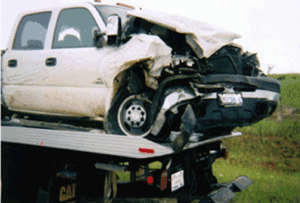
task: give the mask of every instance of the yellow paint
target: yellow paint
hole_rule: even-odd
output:
[[[67,187],[63,186],[61,187],[59,197],[59,201],[62,202],[76,197],[76,185],[78,184],[74,183],[71,185],[67,185]]]

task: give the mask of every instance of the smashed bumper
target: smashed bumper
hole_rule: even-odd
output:
[[[218,129],[226,127],[230,130],[238,126],[240,127],[250,125],[263,119],[271,115],[275,110],[280,99],[280,82],[275,80],[263,77],[252,77],[236,75],[215,75],[201,78],[202,83],[190,82],[191,88],[184,87],[180,88],[172,88],[165,91],[167,95],[165,98],[163,105],[155,121],[151,133],[156,136],[166,121],[166,112],[169,111],[174,114],[178,114],[178,107],[187,104],[191,104],[196,121],[197,121],[194,130],[196,132],[204,131],[215,128]],[[228,104],[222,100],[223,94],[234,101]],[[194,122],[194,120],[184,121],[187,122]]]

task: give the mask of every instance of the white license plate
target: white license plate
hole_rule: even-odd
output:
[[[182,170],[180,171],[175,173],[171,175],[171,188],[172,192],[184,186],[184,171]]]
[[[219,94],[220,102],[221,100],[221,105],[222,105],[226,107],[235,107],[242,106],[243,104],[243,99],[241,94]]]

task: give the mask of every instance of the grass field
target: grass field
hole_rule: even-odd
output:
[[[237,193],[237,197],[234,198],[234,202],[239,202],[243,203],[247,202],[251,203],[262,202],[276,202],[280,203],[285,202],[292,202],[296,203],[300,202],[300,173],[281,172],[276,170],[268,169],[264,169],[257,165],[247,166],[232,164],[228,161],[222,160],[217,160],[214,166],[214,173],[218,180],[218,182],[227,182],[232,180],[241,175],[247,175],[254,183],[240,193]]]
[[[272,78],[276,79],[280,79],[281,83],[281,94],[282,100],[281,102],[291,107],[296,107],[294,108],[300,109],[300,74],[289,74],[285,75],[271,75]]]

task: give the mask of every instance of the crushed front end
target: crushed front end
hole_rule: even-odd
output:
[[[181,137],[179,136],[173,147],[176,151],[180,151],[188,140],[191,134],[195,132],[204,134],[208,138],[211,136],[226,134],[230,133],[235,127],[241,127],[250,125],[259,121],[271,115],[275,110],[280,99],[280,85],[279,81],[264,77],[257,77],[240,75],[222,74],[211,74],[207,75],[200,75],[178,81],[174,84],[165,89],[163,96],[163,102],[158,113],[151,131],[152,135],[157,135],[165,124],[175,131],[181,131]]]
[[[160,103],[157,107],[156,117],[151,130],[152,140],[156,141],[160,141],[157,136],[166,125],[174,131],[179,131],[181,132],[172,144],[175,151],[180,152],[193,133],[201,133],[208,139],[213,136],[225,135],[232,132],[234,128],[251,125],[271,115],[275,110],[280,100],[280,81],[269,78],[260,71],[258,59],[255,54],[243,53],[240,48],[229,46],[225,46],[218,52],[223,51],[223,54],[216,53],[209,58],[204,60],[187,57],[178,56],[173,58],[172,66],[167,67],[163,70],[161,75],[162,81],[158,89],[158,93],[161,87]],[[235,48],[235,52],[231,51]]]
[[[259,68],[260,64],[256,54],[244,52],[240,46],[232,42],[241,36],[234,33],[197,21],[178,16],[142,11],[129,11],[127,15],[127,19],[122,29],[121,44],[117,50],[136,54],[130,54],[130,57],[122,57],[119,68],[109,78],[114,78],[114,102],[108,113],[108,118],[115,112],[121,112],[111,117],[110,123],[114,122],[114,118],[118,118],[120,130],[115,130],[118,125],[106,125],[109,132],[115,134],[122,133],[129,135],[146,137],[156,142],[164,142],[170,139],[170,131],[180,132],[172,144],[175,151],[181,151],[193,133],[201,133],[208,139],[213,136],[218,136],[230,133],[237,127],[248,126],[269,116],[274,112],[280,99],[280,82],[267,77]],[[127,102],[117,101],[119,97]]]

